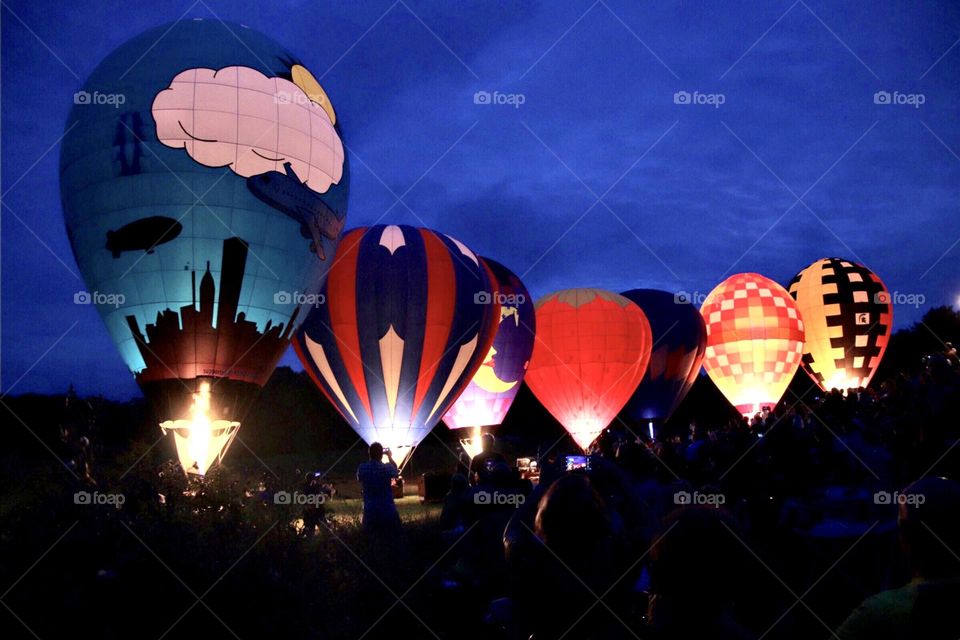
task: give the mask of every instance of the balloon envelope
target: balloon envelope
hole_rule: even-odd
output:
[[[798,273],[787,288],[796,301],[805,324],[806,340],[802,364],[804,369],[824,391],[836,388],[842,390],[867,386],[882,358],[890,338],[892,327],[893,310],[888,290],[878,276],[865,266],[839,258],[827,258],[816,261]]]
[[[469,384],[442,418],[448,427],[455,429],[496,425],[501,423],[518,392],[533,350],[535,331],[535,310],[534,303],[522,281],[506,267],[488,258],[481,258],[494,276],[498,290],[497,295],[500,309],[496,334],[486,357]]]
[[[650,325],[641,309],[625,297],[605,290],[585,288],[559,291],[541,298],[536,305],[537,332],[532,358],[525,379],[529,387],[543,405],[564,427],[581,448],[585,449],[616,416],[642,379],[648,363],[652,341]]]
[[[706,348],[706,329],[704,321],[698,309],[687,301],[670,292],[648,289],[633,289],[620,294],[639,306],[650,323],[653,345],[649,364],[643,378],[624,409],[625,414],[633,421],[666,421],[686,395],[699,373]]]
[[[349,181],[339,127],[331,120],[332,108],[314,101],[303,89],[309,72],[286,49],[266,37],[239,25],[228,27],[217,20],[186,20],[139,35],[106,56],[74,98],[63,141],[60,162],[61,194],[68,237],[88,289],[77,302],[95,304],[124,360],[168,427],[184,437],[191,432],[181,425],[201,407],[213,425],[237,425],[266,381],[307,309],[293,293],[316,293],[324,280],[345,216]]]
[[[491,276],[475,254],[459,241],[428,229],[381,225],[355,229],[345,235],[324,288],[325,302],[313,309],[295,337],[296,352],[318,386],[368,445],[376,441],[393,450],[414,448],[431,430],[475,374],[487,353],[497,327],[499,308],[491,294],[495,289]]]
[[[804,343],[804,325],[794,299],[779,284],[756,273],[743,273],[731,276],[710,292],[701,308],[707,331],[707,345],[704,364],[707,373],[731,404],[744,415],[753,415],[765,406],[774,406],[779,401],[799,366]]]

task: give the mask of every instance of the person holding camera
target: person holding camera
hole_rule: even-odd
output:
[[[505,457],[495,450],[495,438],[491,433],[486,433],[481,436],[481,445],[482,451],[473,458],[470,465],[470,477],[473,485],[489,482],[495,468],[500,464],[507,465]]]
[[[385,451],[380,443],[374,442],[369,447],[367,461],[360,464],[357,471],[357,478],[361,485],[363,500],[363,512],[362,521],[363,527],[368,533],[383,534],[394,534],[399,532],[401,522],[394,502],[391,481],[399,476],[399,470],[389,450]],[[387,462],[381,461],[386,452]]]

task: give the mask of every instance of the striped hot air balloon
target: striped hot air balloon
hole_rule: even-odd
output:
[[[802,364],[803,368],[824,391],[835,388],[842,390],[867,386],[883,357],[892,329],[893,310],[888,290],[878,276],[865,266],[839,258],[827,258],[816,261],[798,273],[789,284],[789,292],[796,301],[805,323],[806,341]]]
[[[560,291],[541,298],[536,305],[537,332],[533,354],[525,381],[541,403],[563,426],[579,446],[585,450],[617,415],[636,388],[646,371],[652,343],[650,325],[642,310],[628,299],[615,293],[599,289],[584,288]]]
[[[782,286],[756,272],[732,275],[710,292],[701,308],[707,331],[707,345],[704,364],[707,373],[727,399],[743,415],[752,416],[766,406],[776,406],[799,367],[804,344],[804,325],[795,302]]]
[[[294,338],[295,350],[314,381],[366,443],[378,442],[393,451],[398,463],[425,437],[467,385],[487,355],[497,327],[499,308],[495,295],[495,280],[476,254],[456,239],[427,229],[406,226],[381,225],[355,229],[345,234],[330,270],[324,292],[326,302],[313,309]]]
[[[625,415],[635,422],[666,421],[684,398],[699,374],[706,347],[706,327],[699,310],[688,301],[670,292],[648,289],[634,289],[621,294],[641,308],[651,325],[653,344],[650,362],[643,379],[625,407]]]

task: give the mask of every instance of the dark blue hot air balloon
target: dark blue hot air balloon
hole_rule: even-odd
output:
[[[684,398],[698,375],[706,348],[706,330],[704,321],[698,309],[686,299],[665,291],[649,289],[632,289],[621,294],[639,306],[650,322],[653,339],[652,353],[647,371],[638,387],[625,407],[624,415],[636,422],[665,422]]]

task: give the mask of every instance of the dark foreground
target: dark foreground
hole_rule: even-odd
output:
[[[401,501],[402,535],[371,539],[361,528],[352,471],[364,453],[356,444],[320,455],[264,460],[236,444],[227,463],[201,482],[185,480],[162,441],[138,440],[121,448],[92,448],[91,460],[78,460],[70,437],[59,443],[28,439],[3,455],[0,505],[0,625],[4,637],[164,638],[189,634],[205,638],[485,638],[489,639],[538,638],[830,638],[863,599],[919,576],[955,595],[960,569],[960,526],[920,521],[924,554],[906,552],[897,523],[899,491],[919,478],[960,478],[960,370],[938,360],[924,370],[887,379],[865,393],[788,398],[773,414],[748,424],[734,419],[700,420],[686,432],[643,444],[623,425],[603,437],[589,473],[560,470],[564,441],[542,447],[544,476],[537,489],[498,469],[477,487],[451,491],[444,505],[421,505],[412,495]],[[456,459],[445,449],[456,440],[435,438],[415,454],[420,466],[408,469],[408,496],[422,470],[455,471]],[[927,637],[958,637],[950,617],[939,617],[957,601],[952,597],[929,600],[915,622]],[[304,480],[307,470],[319,469],[335,490],[318,509],[277,498],[283,492],[309,491]],[[123,416],[112,414],[97,418],[102,426]],[[553,497],[541,499],[555,479]]]

